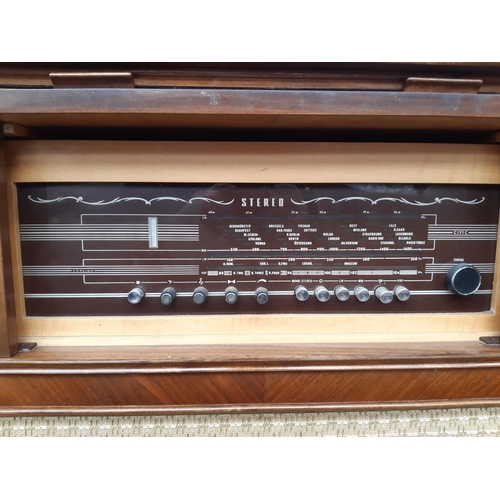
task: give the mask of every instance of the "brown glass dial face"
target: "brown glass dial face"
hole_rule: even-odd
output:
[[[499,195],[495,186],[435,185],[299,185],[281,184],[271,185],[225,184],[207,185],[86,183],[78,184],[17,184],[25,302],[27,316],[51,316],[279,313],[357,313],[472,312],[489,311],[491,303],[499,208]],[[480,271],[481,285],[476,292],[464,298],[449,291],[446,280],[449,270],[465,262]],[[374,291],[381,285],[393,294],[393,300],[383,304]],[[135,305],[129,301],[129,293],[138,286],[145,294]],[[364,287],[369,293],[368,301],[357,300],[356,287]],[[206,300],[194,302],[196,288],[206,289]],[[347,301],[344,289],[341,301],[334,290],[341,285],[350,292]],[[169,287],[172,300],[160,300],[165,289]],[[408,300],[397,299],[408,296],[397,287],[404,287],[411,293]]]

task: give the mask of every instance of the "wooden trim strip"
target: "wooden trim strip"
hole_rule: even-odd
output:
[[[164,407],[160,406],[84,407],[0,407],[0,417],[55,416],[92,416],[177,415],[200,414],[226,414],[269,413],[326,412],[400,410],[414,410],[452,408],[500,407],[500,399],[469,399],[463,400],[398,401],[359,403],[309,404],[308,405],[292,404],[228,405],[210,405],[198,406],[192,405]]]
[[[240,373],[291,372],[334,372],[357,371],[420,370],[455,369],[500,368],[500,362],[477,362],[461,362],[386,364],[337,364],[289,365],[233,366],[215,365],[217,366],[161,367],[151,366],[137,367],[133,366],[125,367],[87,367],[73,368],[67,367],[61,368],[36,366],[21,368],[16,366],[0,368],[0,375],[41,375],[45,376],[52,375],[126,375],[149,374],[153,375],[162,374],[197,373]]]
[[[410,344],[398,342],[378,343],[311,344],[306,346],[294,344],[236,345],[205,345],[110,347],[40,347],[30,352],[21,352],[14,358],[0,361],[0,366],[7,364],[21,366],[25,364],[47,363],[58,364],[89,364],[103,363],[110,365],[125,363],[153,363],[162,362],[172,364],[180,363],[263,362],[318,362],[322,363],[337,362],[354,362],[366,360],[377,361],[381,363],[393,360],[400,362],[408,360],[412,361],[437,360],[441,361],[458,360],[463,361],[481,359],[492,361],[500,361],[500,348],[489,347],[477,341],[471,342],[414,342]]]
[[[27,87],[42,86],[51,86],[50,73],[74,73],[81,74],[110,72],[117,73],[131,73],[135,85],[145,87],[160,87],[275,88],[389,90],[401,90],[408,77],[426,78],[469,79],[483,79],[482,92],[499,92],[498,63],[453,63],[325,63],[276,63],[272,64],[254,63],[239,64],[231,63],[222,64],[214,63],[195,64],[157,63],[116,63],[84,65],[71,63],[53,64],[0,63],[0,85],[4,87],[23,86]]]
[[[483,83],[481,79],[446,78],[425,78],[411,77],[406,80],[404,88],[404,92],[432,92],[451,93],[474,94],[478,93]]]
[[[357,91],[268,90],[201,89],[135,89],[0,89],[0,119],[2,114],[45,114],[49,115],[63,113],[84,115],[100,113],[161,114],[188,115],[218,115],[222,114],[243,115],[319,115],[342,116],[386,116],[496,118],[500,117],[500,95],[478,94],[457,94]]]
[[[134,88],[134,81],[131,72],[62,72],[58,73],[50,73],[49,77],[52,83],[55,88]]]

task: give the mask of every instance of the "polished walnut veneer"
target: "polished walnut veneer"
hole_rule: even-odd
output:
[[[500,353],[473,342],[460,342],[452,348],[447,343],[402,345],[398,344],[332,345],[298,346],[294,345],[240,346],[177,346],[150,348],[40,348],[30,353],[21,353],[10,359],[0,361],[0,404],[3,414],[9,415],[41,413],[64,414],[68,413],[115,414],[182,412],[308,411],[396,408],[424,408],[497,405],[500,397]]]

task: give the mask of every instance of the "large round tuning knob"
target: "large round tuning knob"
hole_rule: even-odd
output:
[[[135,287],[128,293],[127,297],[128,301],[132,304],[137,304],[144,298],[145,294],[145,292],[143,288],[139,287]]]
[[[481,284],[481,276],[479,271],[472,265],[463,263],[453,266],[449,271],[446,278],[447,288],[459,296],[468,296],[476,292],[479,288]]]

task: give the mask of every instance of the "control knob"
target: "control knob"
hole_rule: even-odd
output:
[[[475,267],[469,264],[463,263],[452,267],[447,274],[446,281],[448,289],[460,296],[467,296],[471,295],[477,291],[481,284],[481,274]]]
[[[338,300],[343,301],[347,301],[349,298],[349,294],[350,296],[349,290],[344,286],[340,285],[335,288],[334,293]]]
[[[206,288],[202,287],[197,287],[194,291],[192,297],[194,302],[199,305],[203,304],[206,300],[208,295],[208,292]]]
[[[394,295],[401,301],[405,301],[409,300],[410,296],[410,292],[406,287],[401,285],[397,285],[394,289]]]
[[[393,299],[393,293],[383,286],[378,286],[375,290],[375,296],[384,304],[389,304]]]
[[[321,285],[320,285],[315,288],[314,293],[317,299],[321,302],[325,302],[329,300],[330,298],[330,293],[327,289],[327,288]]]
[[[128,293],[127,297],[128,301],[132,304],[137,304],[144,298],[145,294],[145,292],[143,288],[139,287],[135,287]]]
[[[357,285],[354,290],[354,294],[356,297],[360,302],[364,302],[368,301],[370,297],[370,293],[368,289],[363,286]]]
[[[263,287],[260,287],[256,289],[255,294],[256,299],[258,303],[262,305],[267,303],[269,299],[269,293],[267,289]]]
[[[238,290],[234,287],[231,286],[226,288],[224,293],[225,299],[225,301],[229,304],[235,304],[238,298]]]
[[[299,285],[295,288],[294,293],[296,298],[300,301],[306,301],[309,297],[309,293],[306,287],[302,285]]]
[[[172,304],[176,297],[176,291],[175,289],[171,287],[166,287],[162,292],[160,296],[160,300],[163,305],[168,305]]]

